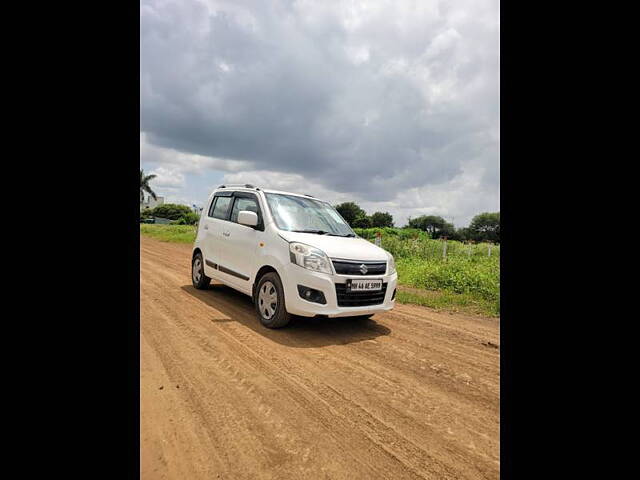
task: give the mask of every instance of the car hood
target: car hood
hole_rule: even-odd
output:
[[[389,254],[383,249],[364,239],[356,237],[341,237],[325,235],[285,231],[280,231],[280,235],[289,242],[298,242],[306,244],[319,249],[326,253],[329,257],[349,260],[368,261],[387,261]]]

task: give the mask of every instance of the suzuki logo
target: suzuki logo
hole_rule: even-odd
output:
[[[364,275],[368,272],[368,269],[366,265],[365,264],[361,264],[359,270],[360,268],[360,272]]]

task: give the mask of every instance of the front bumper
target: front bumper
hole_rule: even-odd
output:
[[[344,275],[332,275],[314,272],[292,263],[288,264],[282,277],[285,296],[285,303],[287,311],[292,314],[309,317],[319,315],[331,317],[341,317],[373,314],[391,310],[395,304],[395,300],[390,300],[397,286],[397,274],[367,277]],[[383,303],[377,305],[355,306],[346,307],[338,306],[338,302],[335,284],[340,283],[345,284],[349,278],[355,279],[372,278],[381,278],[387,285]],[[327,303],[323,305],[302,299],[299,295],[297,285],[301,285],[322,291],[326,299]]]

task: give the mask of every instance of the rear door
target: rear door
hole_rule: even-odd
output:
[[[249,192],[235,192],[233,205],[231,211],[229,220],[223,227],[223,234],[226,238],[225,249],[225,258],[220,271],[226,281],[243,290],[250,290],[256,268],[256,251],[259,247],[259,243],[265,241],[264,224],[262,209],[257,195]],[[238,213],[243,210],[252,211],[258,215],[258,224],[255,228],[237,223]]]
[[[209,276],[218,276],[216,270],[220,264],[224,264],[225,250],[225,237],[223,234],[223,227],[227,224],[233,201],[233,192],[227,191],[216,193],[213,198],[208,211],[203,219],[203,225],[199,228],[203,228],[203,240],[202,245],[204,254],[205,266],[205,273]]]

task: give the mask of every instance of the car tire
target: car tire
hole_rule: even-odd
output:
[[[268,272],[260,278],[255,293],[254,303],[260,321],[262,325],[268,328],[281,328],[287,325],[291,321],[292,315],[286,311],[284,294],[284,290],[279,275],[274,272]]]
[[[207,289],[211,281],[211,278],[207,277],[204,272],[204,263],[202,255],[199,251],[194,256],[192,262],[192,280],[193,286],[197,289]]]

